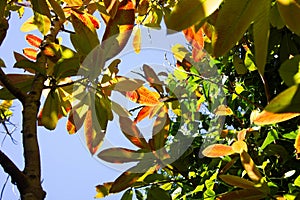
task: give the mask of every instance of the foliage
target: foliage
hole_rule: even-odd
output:
[[[20,27],[25,33],[37,29],[45,38],[29,33],[24,37],[31,47],[24,47],[23,54],[14,52],[16,62],[13,67],[24,69],[26,74],[4,74],[1,68],[1,83],[0,96],[2,100],[0,118],[3,123],[11,114],[10,108],[12,99],[19,99],[25,106],[28,99],[26,95],[31,94],[35,85],[40,83],[41,89],[49,91],[38,115],[33,116],[30,120],[37,120],[39,125],[51,130],[55,129],[58,121],[63,117],[68,117],[66,128],[69,134],[75,134],[83,129],[87,148],[91,154],[107,162],[120,164],[135,162],[134,166],[123,172],[115,181],[99,184],[96,188],[96,198],[101,198],[114,193],[124,191],[122,199],[180,199],[298,199],[300,194],[300,170],[299,166],[300,140],[299,117],[300,113],[299,78],[300,25],[297,20],[300,15],[300,2],[296,0],[243,0],[210,1],[190,0],[105,0],[93,1],[71,0],[39,0],[19,1],[0,1],[0,42],[5,38],[10,14],[16,11],[22,18],[25,6],[33,10],[33,15]],[[183,34],[189,44],[187,48],[177,43],[170,49],[176,60],[176,69],[170,74],[156,72],[153,66],[144,63],[138,78],[127,77],[119,74],[118,65],[123,61],[118,56],[133,36],[132,47],[136,54],[141,54],[141,27],[160,29],[166,26],[169,34]],[[116,147],[102,150],[101,145],[105,139],[108,123],[117,117],[122,134],[133,144],[135,148]],[[112,93],[119,93],[132,102],[136,107],[130,110],[112,99]],[[138,125],[148,119],[153,119],[152,135],[149,139],[145,137]],[[69,33],[72,47],[65,47],[56,36],[61,31]],[[66,24],[72,24],[73,31],[65,30]],[[22,193],[28,191],[19,187],[22,198],[27,199]],[[1,58],[1,66],[5,66],[5,58]],[[98,29],[104,30],[104,34],[101,38]]]

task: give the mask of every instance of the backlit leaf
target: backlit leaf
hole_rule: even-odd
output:
[[[155,88],[159,93],[163,93],[164,91],[162,87],[163,84],[158,77],[153,68],[148,65],[144,64],[143,66],[143,70],[147,81],[149,82],[151,87]]]
[[[138,26],[135,30],[134,28],[134,32],[133,34],[134,36],[133,41],[133,45],[132,43],[135,53],[138,54],[139,54],[141,50],[141,30]]]
[[[192,46],[192,58],[193,58],[195,62],[199,62],[205,55],[205,52],[203,51],[204,45],[204,34],[202,28],[200,28],[196,33],[195,26],[193,26],[183,30],[184,35],[187,40]]]
[[[118,147],[114,148],[112,148],[106,149],[100,152],[97,156],[101,159],[107,162],[114,163],[123,163],[139,161],[139,160],[143,159],[144,155],[144,153],[124,148]]]
[[[298,128],[298,133],[295,140],[294,147],[296,150],[296,158],[299,159],[300,159],[300,128]]]
[[[219,177],[225,182],[230,185],[235,186],[240,188],[249,189],[253,189],[255,185],[255,183],[240,177],[231,175],[220,175]]]
[[[235,199],[244,200],[254,200],[263,199],[268,195],[262,192],[257,189],[243,189],[241,190],[237,190],[223,194],[217,197],[216,199],[219,200],[231,200]]]
[[[236,152],[234,152],[232,147],[230,146],[225,145],[221,144],[212,144],[214,145],[210,145],[203,150],[202,153],[204,156],[209,157],[219,157],[233,154]]]
[[[138,147],[145,149],[150,149],[149,145],[143,136],[140,132],[138,128],[135,123],[133,123],[130,119],[126,117],[120,116],[119,121],[121,130],[123,133],[129,140],[131,142]]]
[[[118,8],[116,15],[113,19],[111,17],[107,24],[102,40],[102,47],[106,53],[106,59],[112,58],[116,55],[124,48],[127,43],[132,31],[134,24],[135,19],[135,15],[134,6],[131,0],[126,0],[121,3]]]
[[[51,24],[51,22],[49,18],[48,17],[37,12],[35,12],[34,15],[33,23],[37,26],[38,30],[44,35],[48,34],[50,30]]]
[[[258,0],[246,0],[242,1],[238,0],[233,0],[229,1],[225,1],[218,14],[217,20],[215,26],[215,31],[212,40],[213,48],[213,52],[214,56],[218,57],[223,55],[236,44],[236,42],[240,40],[252,21],[253,21],[261,9],[259,9],[261,2]]]
[[[86,26],[93,32],[100,27],[100,23],[98,19],[92,15],[84,12],[82,12],[75,10],[71,10],[71,13]]]
[[[267,136],[264,141],[261,147],[260,146],[261,150],[262,150],[266,148],[266,147],[277,139],[278,139],[278,134],[276,130],[275,129],[271,129],[268,133]]]
[[[280,76],[284,81],[287,86],[291,86],[300,83],[300,79],[298,75],[300,74],[299,66],[300,62],[300,55],[297,55],[292,58],[285,61],[281,64],[279,71]]]
[[[202,20],[206,17],[210,15],[218,8],[222,1],[223,0],[180,0],[175,6],[171,12],[170,15],[165,17],[165,21],[168,29],[172,30],[179,31],[183,30],[195,24],[196,24]]]
[[[141,24],[147,27],[156,28],[160,29],[158,28],[162,27],[160,25],[162,20],[163,14],[163,12],[160,6],[154,6],[152,3],[151,8],[148,12],[147,15],[138,17],[137,19],[143,23]]]
[[[31,34],[27,34],[25,38],[28,43],[32,46],[38,48],[39,48],[42,42],[42,39],[41,39],[35,35]]]
[[[67,132],[68,130],[69,134],[73,134],[77,132],[83,125],[84,121],[86,117],[86,115],[88,108],[86,105],[82,104],[77,104],[79,105],[74,106],[70,112],[67,123]]]
[[[224,116],[233,115],[233,112],[228,106],[224,105],[219,105],[215,111],[213,112],[217,115]]]
[[[238,141],[236,141],[231,145],[234,152],[237,153],[243,153],[241,152],[245,151],[247,152],[248,150],[247,145],[244,141],[240,140]]]
[[[37,27],[34,22],[34,16],[33,16],[29,18],[22,24],[22,25],[20,29],[22,32],[29,32],[37,29]]]
[[[300,2],[296,0],[277,0],[278,9],[281,16],[287,27],[298,35],[300,35],[300,25],[297,20],[299,17],[300,19]]]
[[[39,125],[44,127],[50,130],[54,130],[56,127],[57,123],[59,119],[60,110],[59,99],[58,93],[55,91],[51,91],[48,95],[45,102],[41,112],[39,116]]]
[[[262,1],[259,6],[260,12],[257,17],[253,25],[254,44],[255,50],[255,57],[256,65],[260,74],[264,76],[264,70],[267,58],[269,35],[270,31],[269,30],[269,23],[270,5],[271,5],[269,1]]]
[[[37,56],[39,52],[39,50],[28,47],[29,48],[24,48],[23,50],[23,54],[28,58],[32,60],[36,60]]]
[[[147,197],[148,200],[171,200],[171,197],[169,193],[163,189],[159,187],[154,187],[156,186],[152,187],[148,190]]]
[[[80,62],[79,57],[75,56],[73,57],[68,59],[64,59],[62,58],[59,60],[57,62],[54,67],[54,69],[53,76],[58,80],[62,78],[65,78],[71,76],[77,75],[78,71],[80,67]]]
[[[126,97],[130,99],[131,101],[144,105],[149,106],[153,106],[157,105],[161,103],[159,100],[160,96],[158,93],[150,90],[144,86],[141,87],[137,89],[138,90],[130,91],[126,92]]]
[[[242,164],[248,175],[251,180],[257,183],[258,182],[261,180],[262,176],[255,164],[251,157],[250,156],[247,152],[243,151],[240,155],[241,160]]]
[[[153,109],[153,106],[146,106],[144,107],[139,111],[137,116],[134,120],[134,123],[137,123],[141,121],[147,117],[148,116],[149,116]]]
[[[95,113],[91,110],[88,110],[84,121],[84,130],[86,142],[86,144],[91,154],[93,155],[97,152],[101,145],[103,141],[105,133],[105,130],[102,130],[97,120],[96,119]]]
[[[262,112],[255,115],[252,120],[254,124],[259,125],[266,125],[278,123],[291,119],[300,115],[300,113],[286,112],[288,113],[277,113],[271,112],[264,110]]]
[[[68,4],[68,6],[72,6],[70,7],[74,6],[77,7],[78,6],[79,7],[83,5],[83,4],[82,0],[61,0],[64,2]]]
[[[97,195],[96,193],[95,198],[102,198],[108,195],[109,195],[109,191],[113,183],[114,182],[106,182],[108,183],[104,183],[103,185],[98,185],[97,184],[96,189]]]

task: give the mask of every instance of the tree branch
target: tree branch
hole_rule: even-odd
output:
[[[28,186],[25,175],[23,174],[13,162],[5,153],[0,150],[0,164],[3,168],[5,172],[11,176],[12,182],[13,184],[17,184],[18,188],[22,190],[23,189],[18,187],[26,187],[27,184]]]
[[[1,83],[5,86],[4,87],[8,89],[11,94],[12,94],[18,99],[22,102],[24,102],[26,97],[26,94],[22,92],[19,88],[16,88],[7,76],[2,69],[1,67],[0,70],[0,79]]]

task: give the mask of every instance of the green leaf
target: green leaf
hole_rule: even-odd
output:
[[[272,26],[277,28],[278,29],[282,29],[285,25],[285,24],[282,19],[278,10],[278,6],[276,2],[271,8],[270,13],[270,22]]]
[[[41,15],[47,16],[49,21],[50,18],[51,20],[51,16],[49,8],[46,0],[30,0],[33,8],[33,11],[40,14]]]
[[[38,67],[40,66],[36,63],[29,60],[19,60],[21,61],[16,62],[13,67],[16,68],[21,68],[32,73],[38,72],[44,75],[46,75],[46,70],[44,68]]]
[[[230,185],[240,187],[238,188],[250,189],[254,188],[255,184],[254,182],[250,181],[240,177],[231,175],[220,175],[219,177],[225,182]]]
[[[300,55],[296,55],[296,56],[292,58],[287,60],[283,63],[281,65],[279,71],[279,73],[281,77],[284,81],[287,86],[291,86],[300,83]]]
[[[269,1],[261,1],[258,7],[260,10],[256,19],[253,25],[254,44],[255,50],[255,57],[256,65],[258,70],[261,75],[264,75],[264,71],[267,58],[268,47],[269,35],[270,34],[269,25],[270,5],[271,5]]]
[[[50,4],[53,10],[60,19],[61,22],[64,22],[66,19],[65,14],[62,8],[59,3],[55,0],[48,0],[48,1]]]
[[[275,129],[271,129],[268,133],[267,136],[262,145],[260,148],[261,148],[261,150],[265,149],[266,147],[267,146],[277,139],[278,139],[278,134],[276,130]]]
[[[74,76],[79,73],[78,72],[80,66],[80,62],[79,57],[75,56],[74,57],[67,59],[61,59],[55,64],[54,69],[53,76],[57,79],[55,80],[59,80],[59,79],[71,76]]]
[[[213,52],[214,56],[218,57],[224,55],[228,51],[240,40],[247,29],[260,11],[261,1],[259,0],[242,0],[244,1],[236,0],[232,0],[228,1],[225,1],[218,14],[217,20],[215,26],[215,31],[213,35],[212,41],[213,47]]]
[[[147,200],[171,200],[171,198],[170,194],[166,191],[158,187],[154,186],[152,187],[148,190],[147,196]]]
[[[255,64],[254,57],[251,51],[249,49],[246,53],[244,63],[247,68],[249,71],[253,71],[257,70],[257,68]]]
[[[111,101],[106,96],[102,95],[98,92],[97,92],[95,96],[95,109],[98,122],[100,126],[101,130],[105,132],[107,127],[108,121],[111,121],[113,118],[113,114],[111,108]]]
[[[242,75],[247,73],[247,71],[248,71],[246,66],[245,65],[243,60],[237,55],[233,55],[233,64],[237,73],[238,74]]]
[[[97,184],[96,189],[97,195],[96,193],[95,198],[102,198],[108,195],[109,195],[109,191],[113,183],[114,182],[106,182],[108,183],[104,183],[103,185],[98,185]]]
[[[47,97],[43,107],[39,121],[39,125],[41,125],[50,130],[54,130],[56,127],[59,117],[60,110],[59,99],[58,93],[54,91],[50,91],[50,92]]]
[[[155,28],[160,28],[160,25],[162,20],[163,14],[161,9],[157,6],[152,6],[150,11],[149,12],[146,16],[139,16],[139,17],[143,23],[141,23],[145,26]]]
[[[283,138],[294,140],[296,139],[297,133],[296,131],[291,131],[293,132],[287,133],[282,135]]]
[[[166,175],[161,174],[151,174],[147,176],[144,180],[144,182],[149,183],[153,183],[163,181],[168,180],[168,177],[164,176]]]
[[[278,9],[281,16],[283,20],[289,29],[294,32],[298,35],[300,35],[300,25],[297,19],[299,19],[300,17],[300,5],[299,1],[295,0],[277,0]]]
[[[222,1],[223,0],[182,0],[177,3],[173,9],[170,14],[165,16],[165,22],[167,26],[167,28],[171,30],[172,31],[181,31],[193,25],[198,23],[202,20],[210,15],[218,8]]]
[[[40,32],[44,35],[48,34],[50,30],[51,24],[51,22],[49,18],[45,15],[43,15],[37,12],[34,12],[33,24],[36,25],[36,26]],[[24,27],[23,30],[21,26],[21,28],[23,32],[24,31]],[[29,30],[27,29],[26,29],[27,31]],[[30,25],[29,27],[31,27]]]
[[[123,163],[139,161],[139,160],[143,159],[144,155],[144,153],[124,148],[118,147],[114,148],[112,148],[106,149],[100,152],[97,156],[101,159],[107,162],[114,163]]]
[[[85,56],[89,54],[99,43],[98,37],[96,32],[95,29],[93,31],[73,14],[71,14],[71,21],[73,25],[75,32],[75,34],[70,34],[71,41],[75,49],[83,56]],[[89,18],[86,18],[86,23],[88,23],[90,28],[93,24]]]
[[[300,174],[294,181],[294,185],[298,186],[299,188],[300,186]]]
[[[121,200],[132,200],[133,196],[133,192],[132,189],[129,189],[125,192],[124,193],[121,198]]]
[[[289,113],[287,112],[296,113],[300,113],[300,90],[299,85],[294,85],[290,87],[282,92],[273,99],[271,101],[265,108],[265,110],[270,112],[277,113]]]
[[[223,194],[219,196],[218,195],[218,199],[223,200],[230,200],[234,199],[245,200],[251,200],[264,199],[268,195],[262,192],[257,189],[243,189],[241,190],[237,190]]]

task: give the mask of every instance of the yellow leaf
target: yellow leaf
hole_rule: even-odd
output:
[[[139,27],[134,30],[133,46],[134,50],[136,54],[139,54],[141,50],[141,30]]]
[[[231,145],[233,150],[235,153],[243,153],[241,152],[246,151],[247,153],[248,148],[247,150],[247,145],[244,141],[240,140],[235,142]]]
[[[228,106],[224,105],[219,105],[215,111],[215,114],[221,116],[225,116],[232,115],[233,113],[233,112]]]
[[[246,151],[243,151],[240,155],[241,160],[242,164],[248,175],[251,180],[258,183],[261,180],[262,176],[258,169],[257,168],[254,162],[250,156]]]
[[[294,146],[296,150],[296,158],[299,159],[300,159],[300,126],[298,129],[298,134],[297,134]]]
[[[22,24],[22,25],[20,29],[22,32],[29,32],[37,29],[37,27],[34,23],[34,18],[33,16],[29,18]]]

